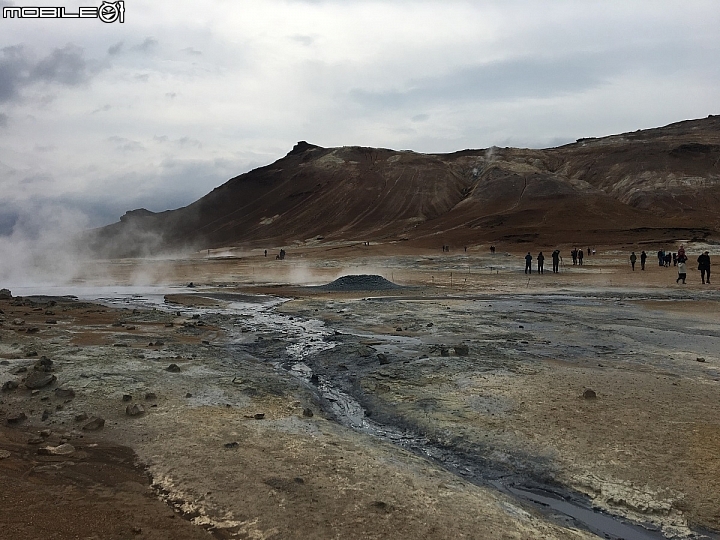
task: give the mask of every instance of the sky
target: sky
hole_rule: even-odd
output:
[[[93,227],[115,222],[127,210],[143,207],[157,212],[187,205],[234,176],[281,158],[300,140],[327,147],[354,145],[437,152],[494,146],[549,147],[592,136],[603,136],[720,113],[720,3],[715,0],[652,1],[536,0],[470,1],[436,0],[207,0],[202,2],[126,0],[123,22],[104,23],[98,19],[0,18],[0,235],[31,237],[48,228]],[[62,6],[71,14],[80,6],[99,6],[102,0],[0,0],[0,6]]]

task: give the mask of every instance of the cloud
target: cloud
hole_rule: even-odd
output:
[[[146,54],[149,54],[155,51],[159,45],[157,40],[151,37],[147,37],[142,43],[134,47],[134,49],[142,52]]]
[[[102,112],[106,112],[112,109],[112,107],[110,104],[106,104],[101,107],[92,111],[91,114],[96,114]]]
[[[175,92],[169,92],[165,94],[165,97],[172,99],[173,99],[178,96],[177,95]]]
[[[50,54],[36,62],[32,58],[30,52],[22,45],[10,46],[0,49],[0,102],[12,101],[18,98],[20,89],[37,83],[56,84],[64,86],[77,86],[87,83],[98,71],[98,67],[90,64],[84,57],[84,49],[69,43],[63,47],[54,49]]]
[[[197,56],[202,55],[202,52],[191,47],[190,47],[185,48],[180,51],[190,55]]]
[[[5,113],[0,113],[0,128],[4,128],[7,127],[9,118],[8,115],[4,114]]]
[[[308,35],[304,35],[296,34],[297,35],[290,36],[290,39],[297,42],[302,44],[303,45],[308,46],[312,45],[315,41],[314,37]]]
[[[117,55],[121,52],[124,45],[124,42],[121,41],[109,47],[107,51],[109,55],[113,56]]]
[[[112,136],[107,138],[108,141],[115,144],[115,149],[120,151],[127,152],[143,151],[146,149],[142,143],[126,138],[118,136]]]

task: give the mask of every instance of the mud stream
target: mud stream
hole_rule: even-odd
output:
[[[585,529],[603,538],[649,540],[669,538],[648,524],[636,524],[594,508],[589,498],[530,472],[489,460],[484,456],[463,450],[454,444],[427,437],[418,427],[388,413],[377,416],[368,406],[367,396],[358,385],[356,366],[346,366],[347,371],[318,370],[316,364],[317,356],[341,344],[375,341],[382,345],[375,350],[403,349],[413,338],[390,335],[354,332],[343,327],[343,332],[331,329],[320,320],[281,313],[275,308],[287,300],[281,298],[199,293],[225,302],[222,307],[179,306],[163,302],[164,291],[155,292],[122,290],[99,294],[86,291],[75,294],[83,299],[97,301],[114,306],[152,308],[219,319],[230,339],[222,345],[230,355],[250,354],[261,360],[273,363],[278,370],[303,380],[316,394],[326,413],[344,426],[393,444],[424,457],[468,481],[481,486],[490,486],[537,510],[557,523]],[[720,537],[713,533],[696,532],[694,537],[716,539]],[[555,302],[563,302],[563,297],[554,297]]]

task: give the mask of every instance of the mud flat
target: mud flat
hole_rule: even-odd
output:
[[[3,481],[33,489],[45,484],[48,497],[70,507],[97,499],[124,518],[85,520],[73,529],[44,508],[23,520],[21,497],[2,509],[3,520],[28,537],[50,527],[58,538],[73,538],[79,533],[110,538],[140,537],[307,538],[585,538],[622,537],[541,499],[551,498],[598,515],[616,515],[615,523],[644,525],[635,538],[716,538],[720,525],[720,342],[718,290],[695,285],[675,290],[665,283],[673,270],[649,268],[646,276],[633,275],[614,254],[558,276],[528,278],[514,268],[511,256],[493,261],[494,272],[475,259],[409,254],[394,258],[380,252],[363,263],[367,268],[385,267],[384,276],[410,288],[320,290],[276,283],[257,284],[244,270],[237,287],[227,275],[155,295],[123,293],[99,295],[104,305],[77,299],[28,297],[0,300],[0,382],[14,381],[0,395],[3,420],[0,468],[16,472]],[[87,467],[122,466],[129,481],[109,482],[120,473],[90,474]],[[32,373],[56,379],[38,388],[27,387]],[[155,521],[189,527],[184,533],[152,526]],[[313,259],[320,270],[349,261],[340,257],[335,261]],[[466,264],[472,269],[461,278],[444,279]],[[83,429],[97,416],[105,421],[98,430]],[[152,478],[144,485],[136,461]],[[147,511],[138,499],[160,504]],[[286,268],[270,262],[279,277]],[[265,263],[257,258],[244,268]]]

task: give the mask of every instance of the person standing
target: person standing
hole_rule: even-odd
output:
[[[578,264],[581,265],[583,264],[584,251],[581,249],[579,249],[577,254],[578,260]]]
[[[577,258],[578,252],[577,248],[573,248],[572,252],[571,250],[571,255],[573,263],[573,265],[576,265],[577,263]]]
[[[706,251],[697,258],[699,271],[700,269],[702,282],[704,285],[705,283],[710,284],[710,260],[709,253],[710,252]]]
[[[687,261],[687,258],[685,250],[683,245],[681,245],[678,250],[677,254],[677,258],[678,262],[682,261],[683,262]]]
[[[676,283],[679,283],[680,280],[682,280],[683,284],[686,284],[686,265],[685,261],[678,258],[677,266],[678,270],[678,278],[676,279]]]
[[[525,257],[526,264],[525,268],[525,272],[526,274],[530,273],[531,274],[532,273],[532,269],[531,265],[532,259],[530,252],[529,251]]]
[[[633,272],[635,270],[635,266],[637,259],[637,257],[633,250],[630,256],[630,261],[632,268]]]
[[[645,264],[647,257],[647,253],[646,255],[645,251],[642,251],[640,257],[641,266],[641,270],[645,271]]]
[[[559,250],[554,250],[552,254],[553,272],[553,273],[557,273],[559,272],[560,252]]]
[[[538,273],[543,274],[544,272],[544,260],[545,258],[542,252],[542,251],[538,253],[537,259],[538,269]]]

